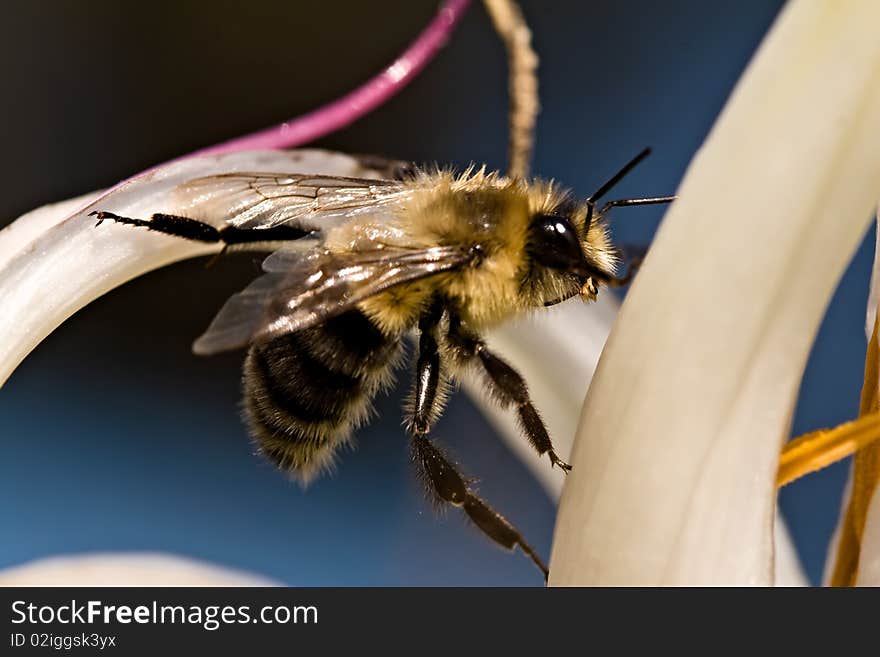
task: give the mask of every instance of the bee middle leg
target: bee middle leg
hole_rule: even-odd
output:
[[[537,553],[510,522],[475,494],[457,468],[428,437],[431,425],[439,412],[438,390],[440,383],[440,356],[436,336],[437,327],[443,310],[439,305],[434,305],[419,323],[420,335],[415,388],[407,424],[409,430],[413,459],[430,494],[436,503],[461,507],[470,519],[485,535],[500,545],[511,550],[518,546],[537,566],[543,573],[546,581],[549,572],[546,565]]]
[[[413,457],[425,482],[436,501],[461,507],[470,519],[485,535],[503,547],[512,550],[517,546],[528,556],[542,572],[546,580],[549,574],[548,568],[538,554],[525,540],[519,531],[505,518],[475,494],[453,463],[449,461],[439,448],[423,434],[413,433],[411,439]]]
[[[459,320],[454,316],[450,318],[449,333],[449,340],[460,356],[466,360],[479,359],[486,376],[491,392],[503,407],[515,406],[520,427],[535,450],[541,456],[547,453],[552,464],[567,473],[572,467],[557,455],[543,420],[531,400],[526,383],[522,376],[504,360],[489,350],[482,340],[464,330]]]

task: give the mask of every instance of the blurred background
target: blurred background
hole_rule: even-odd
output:
[[[189,348],[228,295],[244,286],[259,269],[256,257],[229,257],[208,271],[203,260],[183,263],[134,280],[83,309],[39,346],[0,391],[0,527],[0,568],[55,554],[113,550],[161,550],[249,570],[291,585],[541,585],[543,579],[526,558],[499,551],[455,513],[434,517],[411,471],[399,414],[403,385],[377,401],[379,419],[357,435],[357,449],[344,454],[337,473],[303,491],[254,456],[238,414],[240,353],[201,360]],[[432,17],[439,2],[251,0],[247,3],[212,0],[130,3],[103,0],[36,2],[5,2],[0,34],[3,103],[0,220],[3,225],[30,208],[104,187],[171,157],[298,115],[348,91],[385,66]],[[671,194],[782,3],[775,0],[728,2],[624,0],[522,1],[541,60],[541,99],[534,172],[561,180],[584,197],[642,147],[652,145],[655,154],[621,185],[619,196]],[[506,164],[506,72],[504,51],[478,1],[444,52],[407,90],[375,113],[317,145],[348,152],[381,154],[423,162]],[[793,427],[794,434],[851,419],[857,412],[864,354],[864,310],[871,260],[871,235],[859,251],[833,300],[807,368]],[[549,555],[555,505],[522,464],[505,448],[476,407],[461,393],[452,400],[435,433],[480,481],[481,493],[514,521],[542,554]],[[782,490],[781,502],[806,570],[817,583],[839,508],[847,464],[839,464]],[[617,214],[614,237],[624,243],[649,244],[663,210],[642,207]],[[748,190],[743,190],[742,211],[749,212]]]

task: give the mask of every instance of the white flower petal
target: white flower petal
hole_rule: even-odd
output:
[[[0,586],[275,586],[279,584],[268,578],[187,558],[159,553],[96,553],[81,555],[51,557],[0,570]]]
[[[95,229],[95,218],[86,215],[94,209],[105,209],[122,215],[145,218],[156,212],[178,213],[171,191],[177,184],[192,178],[224,172],[251,171],[309,172],[332,175],[366,176],[375,174],[350,156],[318,150],[254,151],[186,159],[147,172],[110,191],[68,217],[82,199],[89,200],[90,196],[38,209],[25,215],[0,232],[0,337],[0,385],[4,382],[23,358],[65,319],[94,299],[126,281],[153,269],[184,259],[218,251],[217,245],[207,245],[107,222]]]
[[[871,277],[869,297],[867,305],[865,329],[867,339],[870,340],[873,330],[878,304],[878,295],[880,295],[880,268],[880,210],[878,210],[876,225],[877,227],[875,241],[875,254]]]
[[[0,231],[0,272],[4,269],[9,262],[23,251],[30,243],[67,217],[73,214],[101,195],[102,192],[92,192],[75,198],[42,206],[23,215]]]
[[[505,357],[526,378],[532,399],[544,418],[557,451],[564,460],[569,457],[575,433],[577,417],[606,339],[616,316],[619,305],[613,294],[607,293],[600,296],[597,303],[588,305],[573,301],[516,322],[507,323],[491,332],[487,339],[493,350]],[[539,458],[517,425],[514,413],[498,407],[483,389],[479,380],[467,379],[463,386],[483,411],[510,449],[529,469],[554,501],[558,501],[566,477],[559,469],[551,468],[548,458]],[[784,520],[778,513],[775,522],[775,584],[782,586],[807,586],[808,582]]]
[[[573,469],[563,493],[551,565],[552,584],[771,584],[776,465],[808,353],[830,295],[865,230],[880,172],[880,41],[876,37],[880,5],[872,0],[835,3],[795,0],[786,6],[692,165],[620,314],[587,398],[573,455]]]
[[[794,587],[803,587],[808,586],[809,582],[804,571],[787,526],[778,509],[774,523],[774,575],[773,582],[775,586]]]

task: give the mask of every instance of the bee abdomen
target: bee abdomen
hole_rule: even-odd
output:
[[[392,364],[399,348],[397,341],[386,337],[361,311],[353,310],[329,320],[319,326],[278,338],[250,349],[244,366],[244,390],[246,418],[260,451],[277,465],[299,479],[306,480],[331,463],[335,448],[348,439],[352,429],[366,419],[370,409],[370,403],[378,388],[388,380]]]

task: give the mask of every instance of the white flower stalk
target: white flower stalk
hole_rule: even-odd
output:
[[[550,568],[552,584],[772,584],[776,466],[808,352],[833,289],[866,228],[880,176],[880,41],[876,37],[880,5],[872,0],[843,3],[796,0],[787,4],[690,168],[615,325],[586,401],[572,457],[574,466],[563,493]]]
[[[174,187],[186,180],[218,173],[241,171],[303,171],[332,175],[376,177],[378,173],[363,168],[353,157],[325,151],[301,150],[297,151],[254,151],[182,160],[141,175],[90,202],[89,196],[41,208],[25,215],[0,232],[0,336],[0,386],[31,350],[68,317],[104,293],[141,274],[176,261],[218,251],[218,245],[207,245],[107,222],[96,228],[95,218],[87,215],[96,208],[128,216],[148,217],[157,212],[186,215],[191,208],[183,207],[173,193]],[[83,198],[89,203],[77,210]]]

